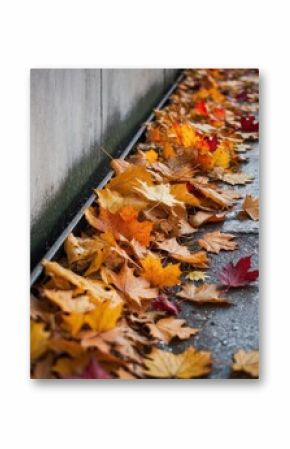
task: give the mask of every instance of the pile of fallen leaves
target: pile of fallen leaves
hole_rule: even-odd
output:
[[[206,270],[210,265],[212,255],[224,251],[234,251],[238,246],[233,235],[220,232],[204,232],[201,238],[194,240],[194,233],[209,223],[223,222],[240,195],[234,186],[251,182],[251,178],[242,172],[240,167],[245,158],[243,154],[251,147],[245,142],[258,140],[258,124],[255,117],[258,110],[258,73],[254,70],[187,70],[165,109],[155,111],[155,121],[148,125],[146,141],[137,145],[132,155],[126,161],[118,159],[111,161],[116,176],[103,188],[95,191],[97,201],[85,213],[87,224],[80,235],[69,235],[64,246],[65,257],[57,261],[43,261],[45,277],[35,288],[31,303],[31,370],[33,378],[129,379],[142,378],[197,378],[209,375],[213,361],[211,353],[189,345],[185,351],[177,354],[160,348],[174,340],[193,340],[199,329],[190,327],[179,315],[183,301],[200,305],[211,303],[218,307],[231,302],[227,295],[230,289],[244,286],[257,279],[258,271],[250,269],[252,258],[248,255],[223,267],[218,276],[221,285],[206,284]],[[241,350],[234,355],[232,370],[258,377],[258,352]],[[239,212],[239,219],[258,220],[258,200],[247,195]],[[200,247],[194,253],[189,247],[194,242]]]

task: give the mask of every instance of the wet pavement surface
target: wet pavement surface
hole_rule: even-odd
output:
[[[209,305],[205,306],[197,306],[187,302],[182,303],[181,318],[186,319],[187,324],[200,329],[199,333],[185,342],[174,343],[169,346],[165,345],[162,347],[175,352],[181,352],[189,345],[193,345],[199,349],[213,352],[213,369],[208,378],[221,379],[233,377],[231,371],[232,357],[239,349],[252,350],[257,350],[259,345],[259,293],[258,282],[254,282],[248,286],[229,290],[224,295],[231,300],[232,305],[226,306]],[[258,257],[259,245],[259,222],[248,219],[240,221],[237,217],[237,212],[241,207],[241,203],[247,193],[255,197],[259,197],[259,162],[257,145],[252,145],[252,149],[245,153],[249,161],[241,166],[242,171],[254,177],[253,182],[244,186],[235,186],[234,189],[239,191],[242,196],[228,216],[224,224],[204,225],[201,232],[194,234],[193,239],[197,240],[202,234],[216,230],[224,232],[229,232],[235,235],[239,248],[234,251],[221,251],[218,255],[210,254],[211,263],[210,268],[206,273],[208,277],[205,282],[219,284],[217,274],[225,264],[245,256],[252,255],[252,268],[257,269],[259,261]],[[195,244],[191,249],[199,249]]]

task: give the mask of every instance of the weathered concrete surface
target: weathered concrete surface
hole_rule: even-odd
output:
[[[188,324],[193,327],[200,328],[200,332],[188,341],[176,343],[166,348],[175,352],[183,351],[190,343],[200,349],[211,351],[214,359],[213,370],[208,377],[214,379],[234,378],[231,371],[232,355],[240,349],[255,350],[259,348],[259,296],[258,281],[246,287],[235,289],[231,289],[225,294],[234,304],[229,306],[196,306],[191,303],[183,302],[182,307],[181,317],[185,318]],[[235,213],[231,213],[223,225],[217,224],[204,226],[202,231],[193,235],[195,241],[204,233],[216,230],[233,233],[239,246],[239,250],[231,251],[222,251],[217,255],[211,255],[211,267],[207,272],[208,277],[207,282],[218,284],[217,274],[223,265],[247,255],[252,255],[252,267],[257,269],[259,262],[258,256],[259,234],[259,222],[248,220],[240,221],[235,217]],[[259,193],[259,186],[258,169],[259,163],[257,146],[253,144],[253,149],[245,153],[250,161],[240,167],[243,171],[254,177],[253,183],[238,188],[244,198],[247,193],[257,197]],[[236,211],[240,209],[241,199],[235,207]],[[196,243],[191,249],[198,249]]]
[[[32,266],[36,262],[66,225],[81,204],[80,191],[84,195],[91,190],[97,177],[101,161],[106,157],[99,147],[104,146],[108,152],[112,153],[123,148],[124,143],[151,111],[153,107],[177,74],[176,69],[117,69],[33,69],[31,73],[31,236]]]

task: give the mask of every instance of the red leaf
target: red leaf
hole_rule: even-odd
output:
[[[242,91],[236,95],[236,99],[240,102],[246,102],[249,100],[248,93],[246,91]]]
[[[246,133],[257,132],[259,129],[259,124],[260,123],[256,122],[255,116],[251,115],[252,116],[247,116],[241,117],[241,124],[242,132],[248,132]]]
[[[155,299],[151,301],[151,304],[153,308],[157,310],[164,311],[177,315],[181,311],[180,306],[169,301],[168,297],[165,295],[160,295]]]
[[[207,136],[204,138],[206,142],[207,142],[209,146],[209,150],[211,151],[215,151],[216,150],[219,143],[219,140],[216,135],[212,136]]]
[[[238,260],[235,265],[233,262],[231,262],[223,267],[220,273],[218,274],[218,278],[223,285],[230,287],[237,287],[244,286],[251,282],[255,281],[259,275],[259,270],[249,271],[251,264],[251,256],[247,256]]]
[[[96,358],[92,358],[84,370],[83,373],[78,376],[74,376],[70,378],[75,379],[111,379],[112,377],[109,373],[104,370],[101,366],[95,359]]]

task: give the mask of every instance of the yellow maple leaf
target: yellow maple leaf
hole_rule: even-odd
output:
[[[90,312],[84,314],[82,313],[72,313],[68,315],[64,315],[63,318],[65,325],[69,330],[71,332],[72,336],[76,336],[84,325],[87,324],[92,330],[97,331],[104,331],[109,330],[115,327],[118,320],[121,314],[122,310],[122,303],[115,303],[105,300],[107,301],[101,301],[96,305],[95,309]]]
[[[119,174],[115,177],[108,183],[107,188],[113,191],[116,191],[123,195],[131,195],[135,187],[139,186],[139,181],[142,181],[151,186],[153,183],[152,177],[150,173],[145,167],[141,166],[133,166],[128,167],[125,171]]]
[[[132,206],[139,211],[145,208],[148,203],[145,201],[133,196],[127,196],[123,197],[121,194],[116,191],[113,191],[107,188],[102,189],[96,189],[95,192],[98,197],[98,202],[102,208],[107,209],[112,213],[116,213],[121,209],[126,206]]]
[[[50,332],[45,330],[45,324],[40,322],[36,322],[32,320],[31,319],[30,326],[30,349],[31,359],[34,360],[38,358],[45,353],[48,348],[48,341],[50,336]]]
[[[180,264],[169,264],[165,267],[162,266],[160,259],[154,256],[150,256],[150,255],[140,261],[143,268],[142,274],[144,278],[148,280],[152,285],[159,287],[171,287],[180,283],[180,277],[181,273],[180,268]]]
[[[199,351],[190,345],[183,353],[175,354],[156,348],[155,347],[144,362],[146,369],[145,374],[150,377],[157,378],[180,378],[184,379],[189,378],[196,378],[204,376],[210,372],[210,366],[212,362],[211,352]]]
[[[171,185],[171,192],[172,194],[176,199],[192,206],[198,206],[200,205],[200,201],[197,197],[190,193],[188,191],[185,183],[180,183],[182,184],[175,184]]]

